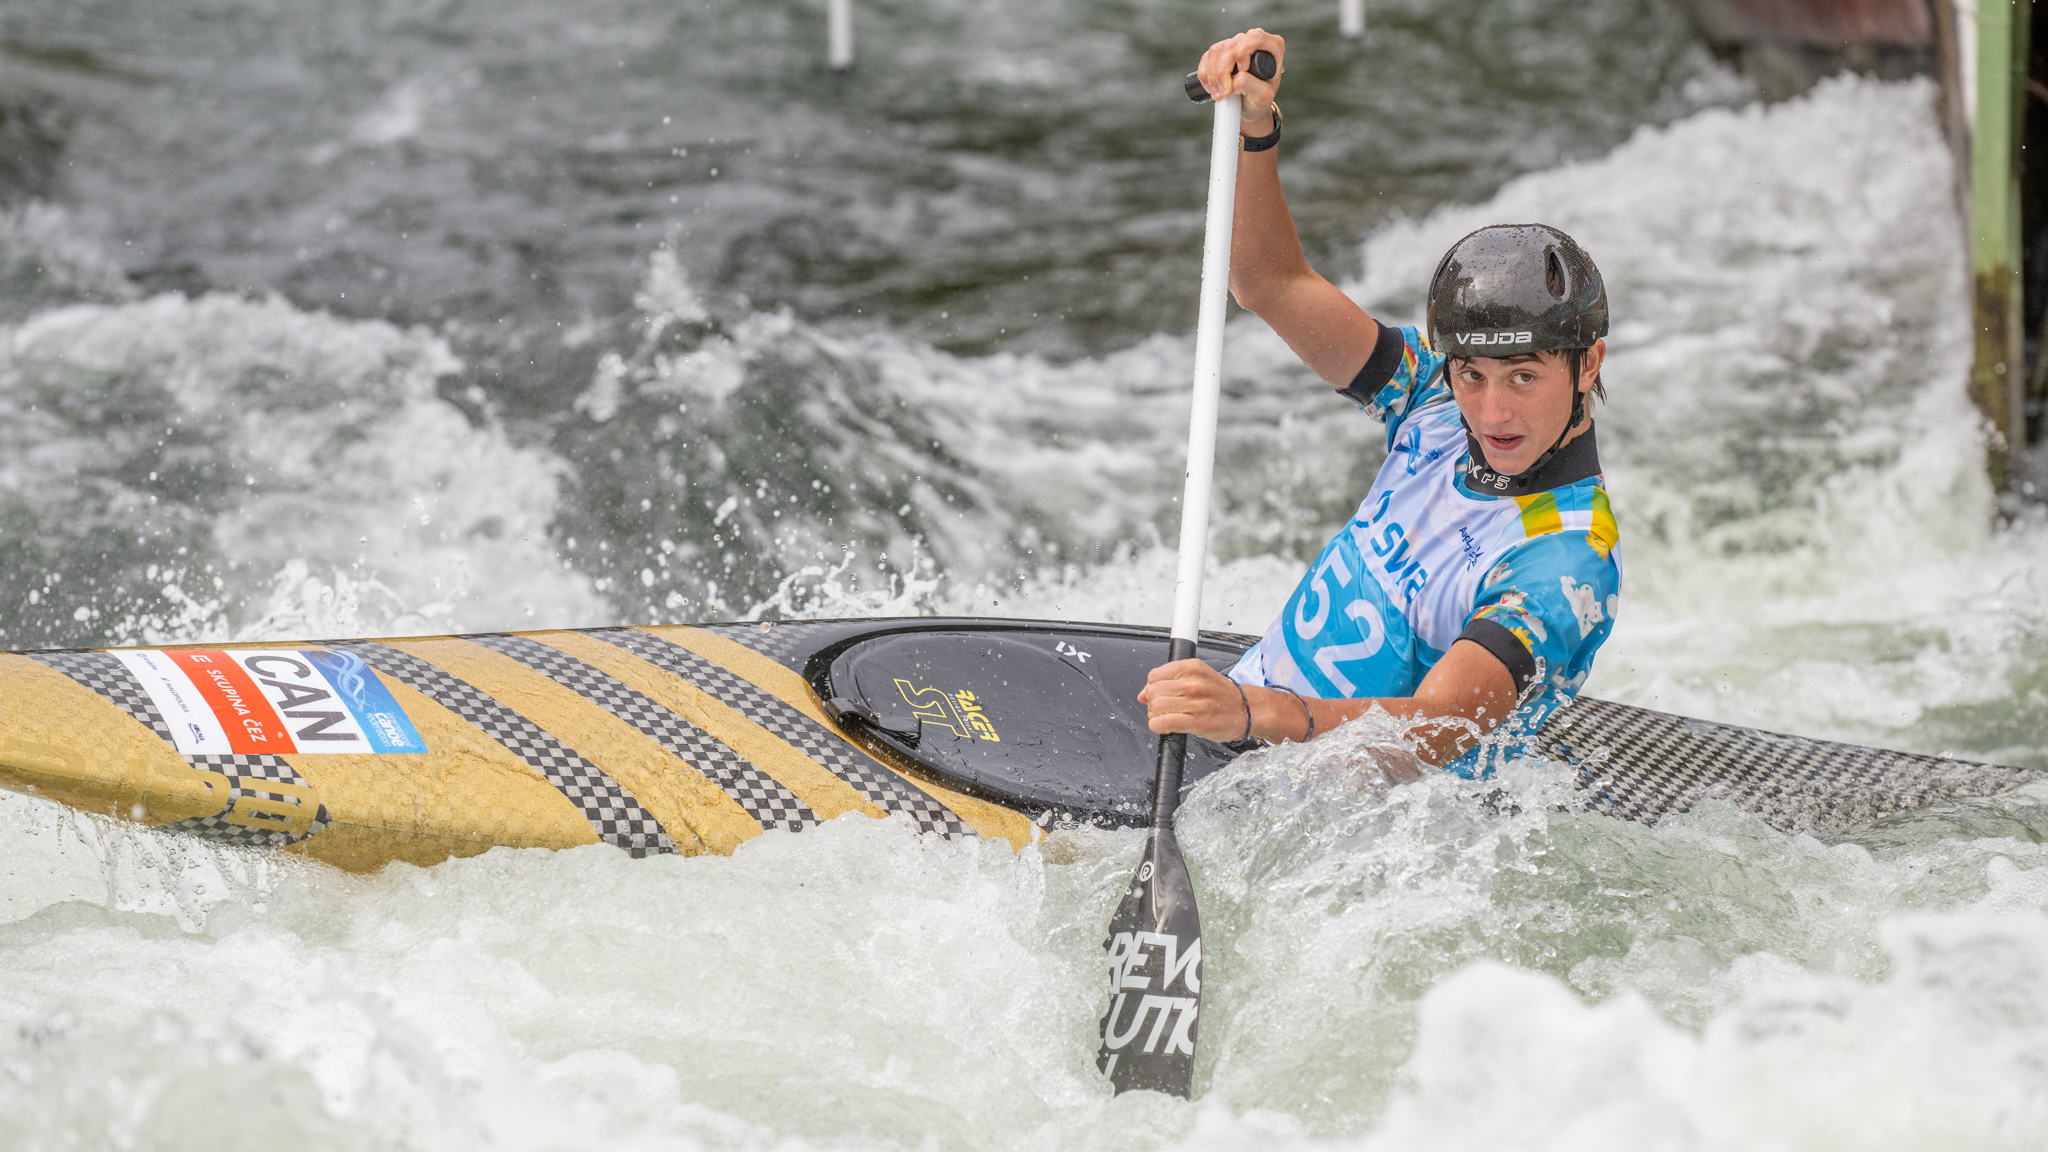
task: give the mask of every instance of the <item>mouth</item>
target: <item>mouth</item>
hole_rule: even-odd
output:
[[[1524,435],[1486,435],[1481,438],[1488,448],[1501,453],[1511,453],[1527,439]]]

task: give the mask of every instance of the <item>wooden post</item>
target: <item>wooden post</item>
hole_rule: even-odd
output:
[[[1939,87],[1938,112],[1943,133],[1952,157],[1952,194],[1965,242],[1970,239],[1971,193],[1970,137],[1974,90],[1974,73],[1965,68],[1963,36],[1969,36],[1969,56],[1974,60],[1975,30],[1973,6],[1969,22],[1965,23],[1954,0],[1930,0],[1933,14]]]
[[[1973,400],[1995,430],[1987,465],[1994,488],[2002,492],[2010,482],[2013,455],[2024,450],[2023,377],[2024,352],[2018,151],[2025,96],[2024,83],[2030,0],[1979,0],[1977,15],[1976,107],[1971,146],[1971,249],[1975,354],[1971,381]]]
[[[2027,87],[2030,74],[2032,0],[2015,0],[2012,7],[2011,52],[2009,58],[2012,156],[2009,207],[2009,251],[2013,280],[2010,310],[2011,341],[2007,386],[2007,425],[2010,437],[2008,487],[2015,483],[2028,447],[2026,417],[2025,328],[2026,298],[2024,288],[2025,240],[2022,211],[2022,190],[2025,168],[2025,123],[2031,101]]]

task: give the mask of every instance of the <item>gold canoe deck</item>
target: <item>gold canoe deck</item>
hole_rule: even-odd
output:
[[[902,813],[926,832],[1031,841],[1036,829],[1023,815],[952,790],[907,765],[879,758],[832,723],[798,672],[717,630],[678,626],[297,644],[190,646],[328,648],[361,655],[402,708],[429,750],[423,753],[190,756],[180,754],[139,681],[114,657],[97,651],[0,654],[0,787],[40,795],[84,811],[242,844],[282,848],[351,870],[371,870],[395,859],[425,865],[499,846],[560,848],[606,841],[636,853],[725,853],[770,829],[796,831],[851,812],[873,817]]]

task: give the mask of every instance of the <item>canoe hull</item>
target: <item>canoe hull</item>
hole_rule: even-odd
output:
[[[422,864],[502,846],[562,848],[607,841],[632,852],[726,853],[771,827],[798,828],[854,810],[870,816],[900,814],[924,830],[1029,843],[1036,834],[1029,817],[955,790],[909,766],[872,753],[831,721],[797,671],[732,636],[765,636],[752,625],[740,628],[669,627],[337,642],[304,647],[354,652],[372,668],[430,751],[418,753],[181,754],[162,710],[115,655],[99,650],[0,654],[0,786],[48,797],[81,810],[234,843],[285,849],[353,870],[373,869],[393,859]],[[227,652],[279,646],[225,646]]]
[[[921,832],[1031,843],[1057,822],[1134,826],[1149,812],[1150,738],[1136,695],[1146,671],[1166,657],[1163,630],[1035,621],[910,619],[645,627],[233,646],[0,653],[0,787],[44,796],[83,811],[228,843],[298,853],[350,870],[371,870],[395,860],[424,865],[501,846],[562,848],[605,842],[634,854],[729,852],[768,830],[797,831],[849,813],[905,820]],[[1783,831],[1834,835],[1928,803],[1999,793],[2035,778],[2030,771],[1767,733],[1584,698],[1552,717],[1537,738],[1544,751],[1577,767],[1580,809],[1649,824],[1708,799],[1728,799]],[[1190,787],[1236,754],[1221,745],[1191,740],[1186,783]],[[1210,634],[1200,654],[1220,668],[1236,658],[1252,638]]]

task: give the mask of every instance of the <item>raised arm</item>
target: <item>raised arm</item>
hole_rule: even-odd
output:
[[[1335,388],[1348,387],[1371,354],[1379,328],[1366,312],[1306,262],[1278,177],[1278,148],[1240,153],[1231,260],[1231,290],[1239,305],[1263,318],[1306,365]],[[1213,45],[1202,58],[1197,72],[1213,99],[1239,93],[1243,98],[1243,133],[1258,138],[1273,131],[1275,95],[1284,76],[1285,40],[1259,28]],[[1259,81],[1249,70],[1252,52],[1269,50],[1282,65],[1271,81]]]

